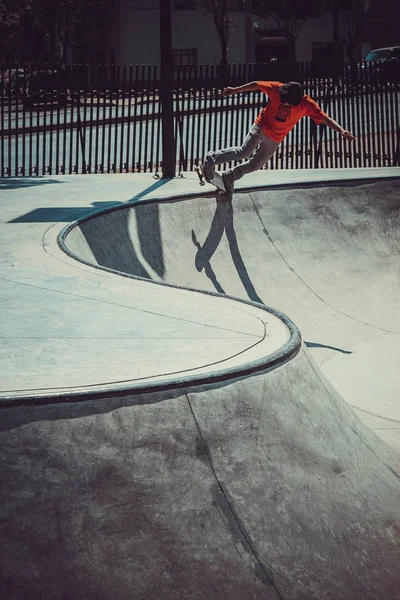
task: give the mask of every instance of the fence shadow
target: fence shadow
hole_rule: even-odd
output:
[[[39,177],[35,178],[29,177],[1,178],[0,176],[0,191],[4,190],[8,190],[24,188],[35,186],[53,184],[62,184],[66,181],[54,180],[50,180],[44,177],[42,178]]]

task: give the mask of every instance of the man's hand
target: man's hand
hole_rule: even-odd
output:
[[[344,130],[342,134],[342,137],[349,141],[354,141],[356,139],[354,135],[349,131]]]
[[[233,95],[235,92],[236,91],[235,88],[231,87],[228,87],[224,89],[222,93],[223,96]]]

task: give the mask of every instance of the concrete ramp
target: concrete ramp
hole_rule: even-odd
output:
[[[2,416],[3,513],[8,513],[2,524],[3,598],[99,599],[208,598],[311,600],[331,599],[374,600],[400,597],[399,533],[400,513],[400,464],[393,452],[360,422],[315,366],[306,348],[295,358],[272,372],[213,386],[75,404],[16,408]],[[24,544],[15,542],[21,534]]]
[[[349,181],[282,186],[248,192],[236,192],[232,203],[226,203],[224,196],[138,204],[123,207],[82,222],[67,233],[65,244],[73,254],[90,263],[168,284],[224,293],[276,307],[291,318],[298,327],[314,358],[336,388],[355,409],[361,418],[390,444],[400,450],[400,370],[397,365],[400,354],[400,209],[399,178],[372,181]]]
[[[12,183],[3,205],[0,244],[8,251],[0,267],[2,283],[0,312],[5,333],[0,365],[11,382],[0,402],[0,524],[1,564],[0,597],[6,600],[344,600],[400,600],[400,462],[398,444],[399,241],[398,179],[284,186],[236,192],[232,204],[222,197],[196,197],[197,180],[168,182],[170,198],[149,197],[145,191],[159,184],[133,176],[57,178],[58,187],[42,186],[48,179],[27,181],[36,189],[18,189],[19,182]],[[112,201],[120,205],[88,216],[88,211]],[[301,333],[289,352],[284,353],[298,325]],[[295,325],[278,314],[261,303],[287,314]],[[35,390],[27,397],[25,383]],[[65,222],[82,217],[62,230]],[[62,211],[56,207],[62,194]]]

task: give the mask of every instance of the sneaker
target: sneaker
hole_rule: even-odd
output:
[[[203,166],[203,170],[204,176],[207,181],[211,181],[213,179],[215,172],[215,164],[213,156],[213,152],[208,152],[206,155]]]
[[[227,196],[232,197],[234,189],[234,183],[233,176],[232,172],[228,170],[229,171],[225,171],[221,174],[225,188]]]

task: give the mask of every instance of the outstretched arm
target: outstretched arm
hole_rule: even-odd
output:
[[[242,92],[252,91],[256,91],[259,89],[257,85],[257,82],[251,82],[241,86],[235,87],[228,87],[223,90],[222,95],[225,96],[231,95]]]
[[[326,125],[333,130],[337,132],[343,137],[347,140],[351,141],[355,141],[355,136],[349,131],[345,130],[335,120],[328,116],[326,116],[322,122],[322,123]]]

